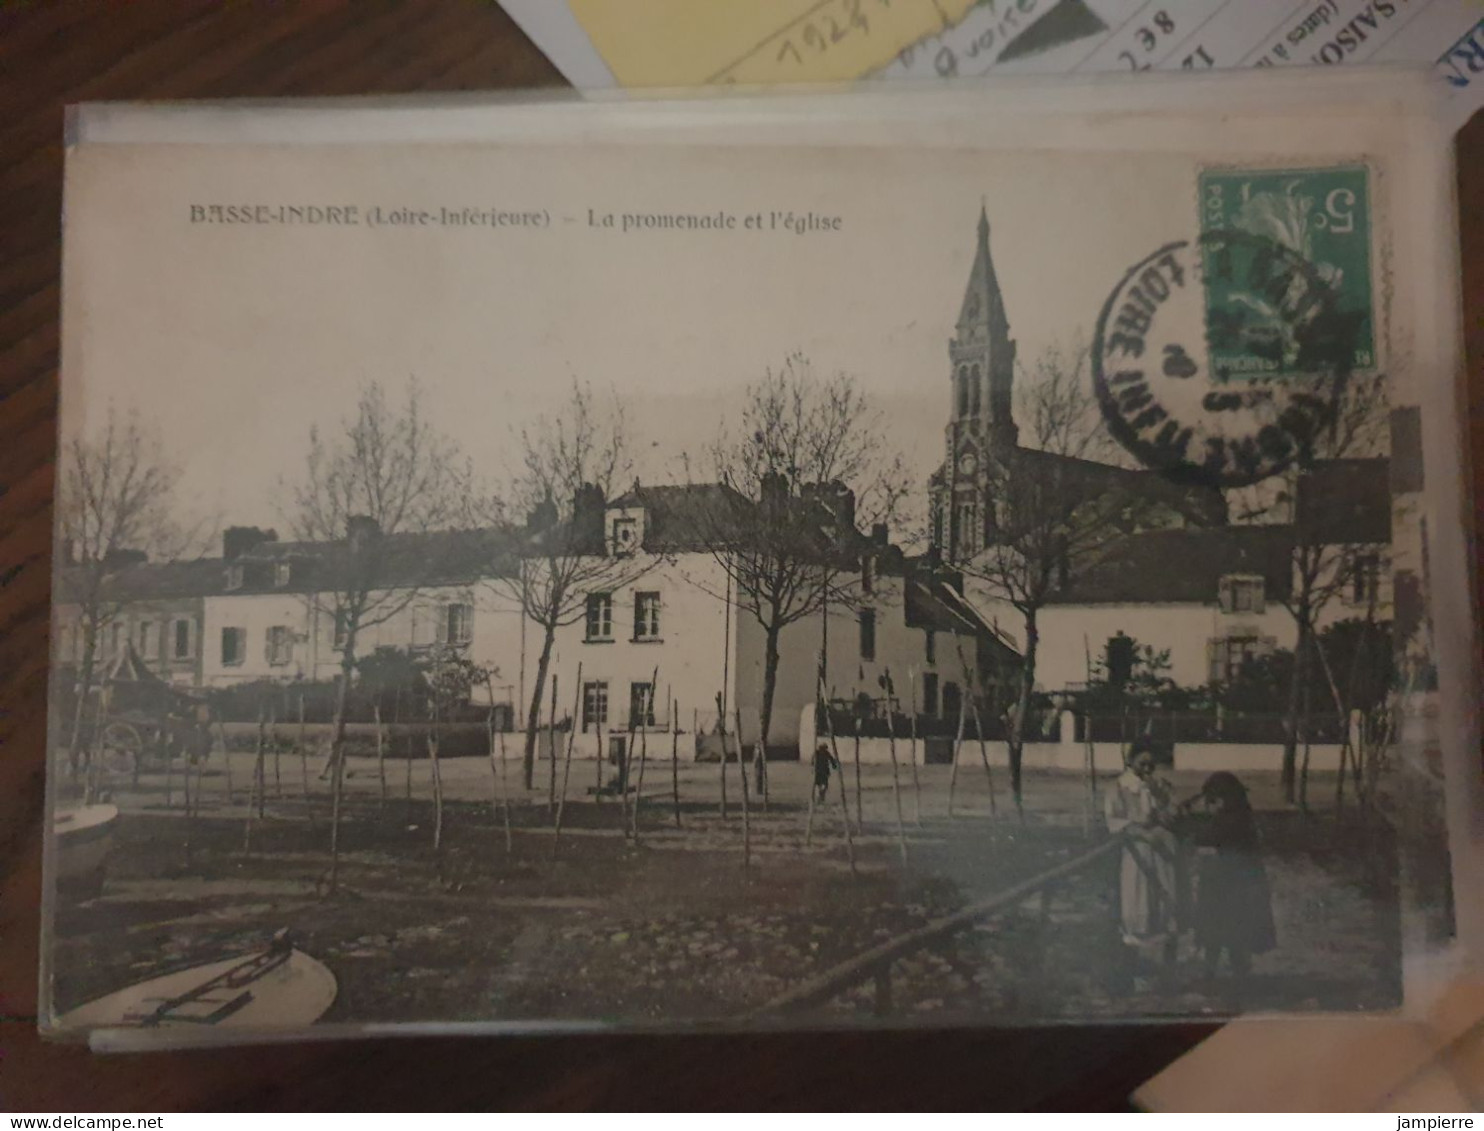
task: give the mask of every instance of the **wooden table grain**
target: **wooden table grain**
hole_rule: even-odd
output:
[[[64,105],[85,100],[304,96],[476,90],[560,85],[560,76],[493,2],[191,3],[137,0],[133,3],[11,4],[0,13],[0,401],[0,1110],[159,1112],[173,1110],[807,1108],[1120,1109],[1135,1086],[1210,1031],[1201,1025],[758,1035],[404,1039],[106,1057],[39,1041],[34,1028],[51,526],[56,426],[60,204]],[[1462,135],[1459,172],[1472,403],[1477,405],[1484,324],[1484,117]],[[1476,450],[1484,443],[1484,418],[1470,414]]]

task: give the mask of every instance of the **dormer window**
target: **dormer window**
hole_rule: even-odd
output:
[[[1265,608],[1265,589],[1263,577],[1231,575],[1220,579],[1218,598],[1221,610],[1225,613],[1262,613]]]
[[[615,556],[628,556],[636,553],[639,547],[639,525],[637,519],[630,517],[619,517],[612,521],[610,532],[610,552]]]
[[[244,567],[240,564],[232,564],[227,567],[226,584],[226,589],[230,591],[242,589],[244,582]]]
[[[275,562],[274,569],[274,585],[281,588],[287,586],[291,579],[291,563],[287,561]]]

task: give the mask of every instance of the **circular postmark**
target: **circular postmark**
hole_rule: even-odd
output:
[[[1334,291],[1320,271],[1291,248],[1243,230],[1213,230],[1196,241],[1176,241],[1159,248],[1127,271],[1101,310],[1092,347],[1092,379],[1110,433],[1144,465],[1174,479],[1224,487],[1245,487],[1311,457],[1317,440],[1333,422],[1351,367],[1358,319],[1340,310]]]

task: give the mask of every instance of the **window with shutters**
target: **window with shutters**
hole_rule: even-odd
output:
[[[443,638],[445,643],[452,645],[467,645],[472,639],[473,608],[471,604],[455,602],[446,604],[443,611]]]
[[[659,592],[639,592],[635,595],[633,640],[638,641],[652,641],[660,639],[660,622],[661,596]]]
[[[612,595],[608,593],[589,594],[586,600],[586,641],[591,642],[612,641]]]
[[[1230,684],[1240,676],[1243,666],[1271,653],[1276,645],[1274,638],[1243,634],[1216,638],[1208,642],[1209,668],[1209,678],[1211,683]]]
[[[631,687],[629,712],[630,728],[647,728],[656,726],[654,711],[653,687],[650,682],[632,682]]]
[[[1262,613],[1265,608],[1265,587],[1263,578],[1259,576],[1230,575],[1220,579],[1218,598],[1222,611],[1228,613]]]
[[[224,627],[221,631],[221,662],[223,666],[235,666],[240,665],[245,661],[246,641],[246,629],[241,627]]]
[[[268,627],[266,639],[266,659],[271,666],[283,666],[291,663],[293,650],[293,636],[289,627],[280,625]]]
[[[1379,602],[1380,560],[1377,554],[1366,554],[1355,557],[1350,566],[1350,581],[1348,592],[1351,603],[1358,606],[1369,606]]]
[[[183,618],[178,618],[174,621],[173,630],[172,655],[174,659],[191,659],[194,654],[194,643],[191,619]]]
[[[606,726],[608,719],[608,685],[606,681],[590,681],[583,684],[582,699],[582,729],[585,734],[591,729]]]

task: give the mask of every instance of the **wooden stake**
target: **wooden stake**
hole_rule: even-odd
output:
[[[728,817],[727,778],[726,766],[727,762],[727,749],[725,728],[726,724],[725,714],[722,708],[722,698],[719,692],[716,697],[718,712],[718,736],[721,748],[720,767],[720,814],[723,821]]]
[[[983,724],[977,708],[977,699],[971,697],[969,701],[974,717],[982,763],[985,771],[989,790],[990,812],[992,817],[997,814],[996,792],[990,762],[988,756]]]
[[[372,703],[375,727],[376,745],[380,790],[380,807],[384,812],[388,797],[388,789],[386,773],[384,725],[378,699]]]
[[[966,705],[964,696],[960,694],[956,735],[953,748],[948,799],[948,812],[950,819],[955,818],[954,805],[961,749],[963,742],[966,717]]]
[[[273,765],[275,781],[275,798],[281,800],[283,795],[282,790],[281,765],[281,746],[276,726],[276,704],[270,706],[270,727],[272,731]]]
[[[217,718],[218,728],[223,753],[225,777],[224,781],[227,807],[230,807],[234,802],[234,788],[230,753],[224,720]]]
[[[854,845],[844,781],[843,767],[840,762],[836,737],[834,733],[831,715],[828,710],[829,699],[826,699],[825,717],[831,750],[838,772],[840,802],[850,868],[852,876],[858,875]],[[818,693],[823,697],[824,691],[823,682],[821,677]],[[859,723],[857,719],[855,727],[857,734],[857,752]],[[857,768],[860,766],[857,753]]]
[[[895,738],[893,705],[894,699],[894,690],[889,669],[885,669],[889,750],[893,779],[893,788],[899,849],[903,864],[907,863],[908,853],[905,832],[901,791]]]
[[[734,707],[739,766],[739,773],[741,781],[741,793],[743,826],[744,872],[750,868],[750,819],[749,792],[744,749],[742,739],[742,729],[740,707]]]
[[[576,732],[575,720],[581,705],[580,700],[582,681],[582,665],[579,661],[577,672],[573,719],[575,724],[570,727],[565,752],[564,767],[554,820],[554,835],[552,853],[554,861],[557,854],[564,815],[565,801],[570,775],[572,755]],[[553,747],[553,765],[555,761],[555,751]]]
[[[299,730],[297,744],[300,757],[301,769],[302,788],[307,810],[310,797],[310,784],[305,716],[305,702],[303,693],[301,692],[298,705],[298,712]]]
[[[505,843],[507,855],[513,853],[513,841],[511,819],[511,798],[508,771],[507,742],[505,731],[499,731],[500,756],[500,792],[502,796],[502,803]]]
[[[642,798],[643,782],[647,760],[647,733],[650,719],[653,713],[655,689],[657,685],[658,665],[653,670],[647,696],[642,705],[640,743],[640,752],[639,769],[635,785],[632,818],[632,835],[635,845],[639,843],[639,811]]]
[[[674,815],[675,822],[677,829],[681,827],[681,815],[679,785],[679,778],[678,739],[679,735],[678,718],[678,702],[671,697],[670,704],[670,727],[672,734],[672,792]]]
[[[856,827],[863,831],[863,797],[862,784],[860,718],[856,715],[852,715],[853,728],[854,764],[856,808]],[[843,778],[843,766],[839,774]]]
[[[244,829],[243,852],[250,852],[254,817],[254,811],[261,803],[260,797],[256,796],[261,784],[262,777],[265,713],[264,706],[260,703],[258,713],[258,723],[252,781],[250,788]]]
[[[915,674],[910,667],[908,671],[909,683],[909,696],[910,760],[914,790],[914,824],[919,827],[922,823],[921,804],[921,792],[918,761],[917,708],[915,696]]]
[[[556,725],[558,694],[558,679],[556,673],[552,673],[549,718],[550,750],[549,797],[549,812],[554,819],[556,808]]]

